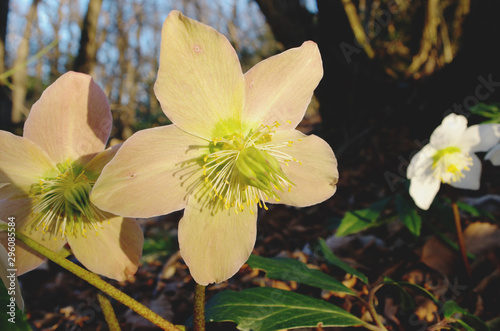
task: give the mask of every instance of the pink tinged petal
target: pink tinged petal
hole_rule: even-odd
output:
[[[416,176],[411,179],[410,187],[409,192],[415,203],[418,207],[424,210],[428,210],[434,199],[436,195],[439,190],[441,184],[440,180],[434,177],[431,172],[424,176]]]
[[[462,174],[466,176],[459,181],[451,182],[450,185],[456,188],[474,190],[478,190],[480,187],[480,179],[481,171],[482,167],[481,162],[475,154],[471,154],[470,156],[472,159],[472,166],[470,166],[470,170],[468,171],[463,170]]]
[[[36,184],[40,181],[43,176],[52,174],[52,172],[56,170],[56,166],[45,152],[39,147],[29,140],[4,131],[0,131],[0,199],[7,199],[26,196],[29,193],[31,185]]]
[[[460,141],[459,146],[471,152],[484,152],[488,150],[498,143],[500,139],[500,124],[482,124],[471,126],[466,130]]]
[[[0,278],[4,284],[7,289],[12,288],[10,283],[14,282],[15,301],[19,308],[19,309],[24,310],[24,301],[21,293],[20,288],[17,277],[11,278],[12,273],[13,272],[7,269],[12,269],[9,263],[11,261],[6,248],[0,245]],[[0,224],[6,224],[1,221],[0,220]],[[11,295],[10,289],[8,294]]]
[[[126,140],[113,159],[103,170],[91,193],[91,201],[99,208],[117,215],[128,217],[150,217],[166,214],[184,208],[188,198],[196,183],[202,182],[202,169],[199,162],[203,154],[208,153],[208,142],[181,130],[173,125],[139,131]]]
[[[41,228],[37,230],[31,226],[31,199],[18,199],[14,200],[0,200],[0,219],[8,221],[8,217],[15,217],[16,230],[28,236],[42,245],[51,250],[57,252],[66,244],[66,240],[60,237],[55,240],[51,238],[49,233],[44,233]],[[45,259],[45,257],[37,253],[19,241],[16,241],[16,267],[18,276],[30,271],[39,266]],[[0,242],[7,248],[7,236],[5,232],[0,232]]]
[[[500,144],[499,144],[495,146],[485,155],[485,160],[490,160],[492,164],[496,166],[500,165]]]
[[[244,120],[261,124],[270,125],[277,121],[282,125],[277,130],[294,129],[302,119],[309,104],[313,93],[323,75],[322,60],[317,45],[311,41],[303,42],[301,47],[291,49],[260,62],[245,74],[246,92]]]
[[[253,249],[256,238],[256,232],[257,208],[255,204],[246,208],[243,212],[236,214],[233,208],[221,210],[214,214],[209,208],[203,207],[200,202],[193,198],[189,200],[182,219],[179,223],[178,235],[181,255],[188,266],[193,279],[200,285],[205,285],[222,282],[233,276],[247,260]],[[254,212],[250,213],[249,208]]]
[[[54,162],[58,163],[65,162],[68,158],[73,161],[80,159],[82,163],[86,163],[94,154],[103,150],[110,133],[112,123],[112,119],[106,95],[89,75],[73,72],[67,72],[46,89],[39,100],[33,105],[24,127],[24,137],[30,139],[47,152]]]
[[[144,240],[142,231],[140,227],[134,219],[118,217],[114,217],[102,222],[102,228],[87,230],[86,237],[67,234],[67,239],[75,256],[86,268],[95,273],[120,281],[126,280],[136,273],[141,255]]]
[[[240,124],[244,100],[244,80],[237,54],[226,37],[210,27],[184,16],[178,11],[172,11],[165,21],[162,31],[162,41],[160,55],[160,64],[157,79],[155,83],[155,93],[165,113],[173,123],[183,130],[190,133],[210,140],[218,135],[216,126],[228,120],[231,125]]]
[[[292,158],[296,158],[298,162],[292,161],[287,162],[288,166],[282,163],[282,169],[293,183],[290,192],[287,187],[282,192],[278,192],[280,199],[279,203],[301,207],[308,206],[322,202],[329,198],[335,193],[339,175],[337,167],[337,161],[331,147],[322,139],[314,135],[307,136],[296,130],[278,131],[273,137],[272,145],[281,142],[285,143],[292,141],[291,146],[287,146],[279,149],[279,151],[289,154]],[[268,201],[274,203],[274,201],[270,200]]]
[[[120,144],[109,148],[103,151],[98,153],[85,167],[85,170],[94,173],[99,174],[102,170],[113,158],[121,146],[121,144]]]
[[[452,113],[445,117],[440,125],[435,129],[430,138],[430,144],[437,149],[441,149],[455,145],[459,142],[467,127],[467,119],[461,115],[457,115]]]

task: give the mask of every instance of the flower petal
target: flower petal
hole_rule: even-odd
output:
[[[93,272],[119,281],[123,281],[134,275],[137,270],[142,251],[143,244],[144,240],[142,230],[138,224],[134,219],[118,217],[110,217],[107,223],[105,220],[101,228],[97,230],[92,229],[88,230],[85,237],[80,236],[76,237],[70,234],[67,235],[68,242],[76,258],[87,268]]]
[[[173,123],[183,130],[190,133],[210,140],[218,135],[216,125],[234,125],[239,126],[241,122],[241,114],[244,102],[244,79],[237,55],[227,38],[210,27],[184,16],[178,11],[172,11],[165,21],[162,31],[162,41],[160,55],[160,64],[157,79],[155,83],[155,93],[165,113]]]
[[[490,160],[492,164],[496,166],[500,165],[500,144],[499,144],[495,146],[485,155],[485,160]]]
[[[111,162],[106,165],[102,172],[91,193],[91,201],[99,208],[117,215],[128,217],[150,217],[166,214],[184,208],[190,191],[194,185],[202,180],[202,169],[199,163],[201,156],[208,151],[208,142],[202,139],[189,134],[172,125],[139,131],[125,141]]]
[[[475,154],[471,154],[470,156],[472,159],[472,164],[469,171],[465,171],[462,173],[466,176],[459,181],[450,183],[451,186],[462,189],[477,190],[480,188],[480,176],[482,167],[481,162]]]
[[[10,285],[13,281],[14,285],[14,290],[15,294],[14,298],[17,305],[18,305],[19,309],[24,310],[24,302],[16,274],[11,279],[12,272],[7,270],[13,268],[9,265],[10,259],[7,251],[2,244],[0,247],[0,278],[4,284],[7,289],[12,288]],[[10,290],[9,291],[9,295],[12,297]],[[0,220],[0,223],[4,223],[4,222]]]
[[[489,150],[493,146],[499,142],[500,138],[500,124],[482,124],[471,126],[466,130],[460,141],[460,146],[467,148],[471,152],[483,152]]]
[[[335,193],[339,175],[337,167],[337,161],[331,147],[322,139],[314,135],[307,136],[296,130],[278,131],[273,137],[272,144],[286,143],[293,140],[291,146],[283,147],[282,152],[289,154],[291,157],[296,159],[300,162],[289,161],[287,166],[281,168],[295,185],[291,187],[291,191],[279,192],[280,199],[279,203],[301,207],[308,206],[322,202],[330,197]]]
[[[41,229],[37,230],[31,227],[30,219],[31,208],[32,204],[31,199],[18,199],[14,200],[0,200],[0,219],[8,221],[8,217],[15,217],[16,230],[28,236],[42,245],[51,250],[57,252],[65,245],[66,241],[59,237],[54,240],[48,233],[44,233]],[[17,276],[21,275],[34,269],[40,265],[46,258],[42,255],[37,253],[22,243],[16,240],[16,249],[15,253],[16,259],[15,266],[17,270]],[[7,236],[5,232],[0,232],[0,242],[7,248]]]
[[[452,113],[445,117],[440,125],[435,129],[430,138],[430,144],[438,150],[451,146],[457,145],[465,131],[467,127],[467,119],[461,115],[457,115]]]
[[[61,163],[69,159],[73,161],[80,160],[84,165],[96,153],[103,150],[110,133],[112,123],[112,119],[106,95],[89,75],[73,72],[69,72],[63,75],[45,90],[41,97],[33,106],[24,126],[24,137],[29,139],[46,151],[55,163]]]
[[[111,161],[118,151],[122,144],[120,144],[109,148],[103,151],[98,153],[85,167],[85,170],[88,171],[95,173],[100,174],[105,165]]]
[[[52,174],[52,171],[56,171],[56,166],[45,152],[31,141],[22,137],[17,136],[5,131],[0,131],[0,199],[16,198],[25,196],[29,191],[32,184],[38,183],[43,176]]]
[[[198,284],[205,285],[222,282],[233,276],[247,260],[253,249],[256,238],[256,231],[257,209],[256,205],[248,206],[243,212],[235,214],[234,209],[221,210],[213,215],[211,208],[203,207],[201,202],[191,197],[185,209],[184,215],[179,224],[178,234],[181,255],[188,266],[192,276]],[[249,212],[251,207],[253,214]]]
[[[408,167],[407,172],[407,178],[412,179],[413,177],[428,176],[433,176],[432,171],[433,157],[437,151],[434,147],[429,144],[427,144],[418,152],[413,156]]]
[[[246,94],[244,115],[244,122],[248,121],[266,125],[270,125],[277,121],[282,125],[277,130],[287,130],[295,128],[302,119],[309,104],[313,93],[323,75],[322,60],[317,45],[311,41],[303,42],[301,47],[291,49],[260,62],[245,74]]]
[[[436,178],[431,173],[426,176],[416,176],[411,179],[409,191],[410,195],[413,199],[416,205],[420,208],[424,210],[428,210],[434,199],[436,195],[439,190],[441,184],[440,180]]]

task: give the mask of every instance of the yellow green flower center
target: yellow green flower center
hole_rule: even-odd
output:
[[[88,227],[97,228],[105,217],[100,210],[95,207],[89,200],[89,194],[97,178],[95,174],[85,174],[83,167],[68,161],[58,165],[58,175],[55,177],[47,177],[41,178],[39,182],[32,185],[31,196],[33,200],[33,217],[34,221],[31,224],[32,229],[48,232],[50,236],[55,240],[58,233],[62,238],[68,234],[85,236]]]
[[[432,158],[433,161],[432,166],[433,172],[435,177],[440,179],[444,183],[451,184],[449,183],[459,181],[465,176],[464,171],[469,171],[473,162],[471,157],[466,153],[462,153],[461,149],[457,147],[447,147],[436,152]]]
[[[237,133],[222,137],[213,139],[209,146],[210,153],[203,157],[203,170],[204,180],[210,187],[208,194],[214,202],[218,203],[226,209],[234,208],[236,213],[243,211],[245,207],[255,204],[267,209],[265,202],[271,198],[280,202],[279,192],[290,191],[294,184],[282,170],[281,163],[288,166],[288,162],[300,162],[281,150],[283,147],[292,146],[292,141],[281,143],[272,143],[272,137],[280,123],[276,122],[273,126],[267,126],[261,125],[257,130],[249,132],[246,136]]]

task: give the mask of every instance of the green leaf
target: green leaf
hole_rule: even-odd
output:
[[[475,217],[486,217],[492,220],[495,220],[495,217],[490,213],[479,208],[477,208],[473,206],[463,202],[458,201],[457,204],[460,209],[466,212]]]
[[[12,303],[11,298],[3,282],[0,279],[0,305],[2,312],[2,316],[0,316],[0,330],[5,331],[30,331],[32,330],[30,326],[27,321],[26,315],[15,305],[12,307],[8,306]]]
[[[252,254],[247,262],[251,268],[259,269],[265,271],[268,278],[294,281],[311,286],[327,290],[351,295],[355,295],[354,291],[345,286],[338,280],[318,270],[308,268],[307,265],[297,260],[289,258],[267,258],[258,256]]]
[[[409,230],[415,237],[419,237],[420,235],[422,220],[413,204],[411,204],[399,194],[397,194],[395,199],[396,209],[401,220]]]
[[[451,318],[458,319],[457,322],[468,330],[477,331],[489,331],[490,329],[481,319],[470,313],[466,310],[458,305],[455,301],[446,301],[443,306],[443,314],[445,318]]]
[[[381,213],[389,201],[390,201],[391,197],[388,197],[374,203],[369,208],[347,212],[342,219],[340,224],[336,232],[336,236],[345,236],[350,234],[357,233],[368,228],[377,226],[382,224],[383,222],[378,220]]]
[[[367,276],[355,269],[350,266],[341,260],[341,259],[334,255],[324,240],[320,238],[319,241],[320,247],[324,256],[326,261],[340,268],[351,275],[355,276],[366,284],[370,283],[369,282]]]
[[[231,321],[237,324],[238,329],[245,331],[250,330],[268,331],[304,327],[314,327],[321,323],[322,327],[347,326],[358,326],[367,324],[355,316],[336,306],[324,301],[288,291],[272,288],[262,287],[247,289],[240,292],[224,291],[215,295],[206,305],[206,321]]]

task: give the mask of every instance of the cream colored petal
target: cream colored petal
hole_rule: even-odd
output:
[[[202,181],[202,170],[199,162],[203,154],[208,152],[208,142],[185,132],[173,125],[139,131],[126,140],[113,159],[103,170],[91,193],[91,201],[101,209],[117,215],[128,217],[150,217],[166,214],[184,208],[190,193],[196,185]]]
[[[58,236],[55,241],[48,233],[44,233],[41,229],[37,230],[31,226],[31,220],[30,216],[31,208],[31,199],[17,199],[15,200],[0,200],[0,219],[8,221],[8,217],[14,217],[16,225],[14,229],[28,236],[42,245],[53,251],[59,251],[67,241]],[[16,245],[15,258],[16,256],[15,267],[17,270],[17,275],[21,275],[34,269],[40,265],[44,261],[45,257],[37,253],[19,241],[16,241]],[[7,248],[7,234],[4,232],[0,232],[0,242]]]
[[[481,124],[479,125],[475,125],[468,127],[461,139],[459,143],[459,146],[471,152],[484,152],[488,150],[498,143],[500,139],[500,124]]]
[[[307,41],[300,47],[291,49],[260,62],[245,74],[246,92],[244,121],[256,122],[258,124],[270,125],[277,121],[282,125],[277,130],[286,130],[295,128],[302,119],[309,104],[313,93],[323,75],[322,60],[317,45],[311,41]]]
[[[134,219],[118,217],[112,217],[108,220],[102,222],[102,227],[95,230],[88,230],[85,237],[68,234],[67,239],[75,256],[86,268],[95,273],[120,281],[126,280],[136,273],[141,255],[144,240],[142,230],[138,224]]]
[[[14,295],[15,303],[18,305],[19,309],[24,310],[24,302],[18,281],[16,271],[12,269],[10,264],[15,257],[9,256],[6,248],[2,245],[0,245],[0,278],[3,282],[5,286],[8,290],[9,295],[11,296],[11,289],[13,289],[15,294]],[[11,246],[15,248],[15,246]],[[15,254],[15,250],[13,253]]]
[[[188,266],[191,274],[195,281],[201,285],[207,285],[211,283],[221,283],[234,275],[247,260],[253,249],[256,238],[257,207],[253,205],[247,208],[243,212],[235,214],[234,209],[224,210],[213,213],[210,208],[205,207],[195,198],[189,200],[185,210],[184,215],[180,222],[178,231],[180,251],[181,255]],[[253,214],[249,213],[251,208]]]
[[[112,123],[112,119],[106,95],[89,75],[73,72],[67,72],[46,89],[38,101],[33,105],[24,127],[24,137],[29,139],[46,151],[55,163],[60,163],[69,159],[73,161],[80,159],[82,163],[86,163],[98,152],[103,150],[110,133]]]
[[[411,179],[409,191],[410,195],[413,199],[416,205],[420,208],[424,210],[428,210],[434,199],[436,195],[439,190],[441,182],[430,173],[426,176],[416,176]]]
[[[337,161],[331,147],[322,139],[314,135],[306,136],[295,129],[276,133],[271,144],[278,144],[283,142],[285,146],[276,150],[280,152],[288,154],[292,161],[287,162],[288,166],[282,163],[281,167],[284,172],[294,184],[289,192],[285,188],[284,192],[278,192],[280,199],[279,203],[301,207],[308,206],[322,202],[330,197],[335,193],[339,176],[337,165]],[[292,142],[291,146],[286,146],[288,140]],[[270,204],[276,201],[269,200]],[[293,161],[294,158],[299,162]]]
[[[226,125],[239,126],[244,102],[244,79],[237,55],[227,38],[210,27],[184,16],[178,11],[172,11],[165,21],[162,31],[162,39],[159,70],[154,90],[163,110],[170,120],[180,128],[190,133],[210,140],[219,135],[217,127]]]
[[[472,159],[472,164],[469,171],[463,171],[464,177],[459,181],[455,182],[451,182],[450,185],[457,188],[473,190],[478,190],[480,187],[480,179],[481,171],[482,167],[481,162],[475,154],[471,154],[470,156]]]
[[[495,146],[485,155],[485,160],[490,160],[492,164],[496,166],[500,165],[500,144],[499,144]]]
[[[430,144],[438,150],[448,147],[457,145],[465,131],[467,127],[467,119],[461,115],[457,115],[452,113],[445,117],[440,125],[435,129],[430,138]]]
[[[5,131],[0,131],[0,199],[5,199],[26,196],[30,189],[31,185],[37,184],[44,175],[51,175],[57,169],[56,166],[45,152],[31,141],[22,137],[17,136]]]
[[[105,165],[111,161],[121,146],[121,144],[120,144],[109,148],[103,151],[98,153],[85,167],[85,170],[95,174],[100,174]]]

